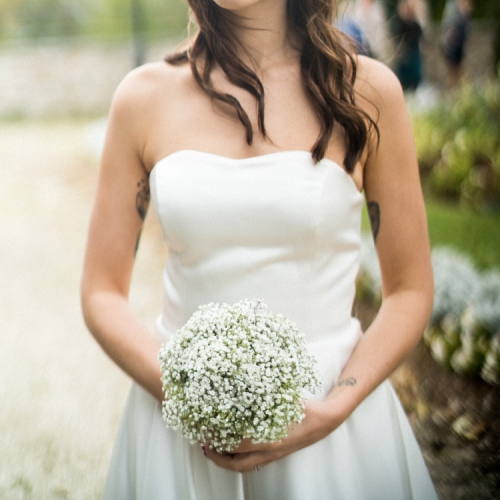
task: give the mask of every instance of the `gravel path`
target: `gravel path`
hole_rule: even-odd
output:
[[[103,354],[84,326],[80,313],[79,286],[86,233],[98,164],[88,152],[89,124],[85,122],[21,123],[0,123],[0,167],[2,175],[0,186],[0,295],[0,498],[4,500],[19,499],[99,499],[119,417],[129,385],[128,380]],[[151,326],[161,306],[161,266],[164,258],[157,225],[149,216],[138,256],[131,297],[134,308]]]

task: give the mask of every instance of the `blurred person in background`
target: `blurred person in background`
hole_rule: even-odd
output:
[[[422,80],[422,58],[421,45],[424,32],[423,28],[427,23],[427,9],[423,0],[399,0],[397,7],[397,11],[390,24],[390,29],[393,40],[396,46],[395,53],[395,65],[394,70],[399,79],[404,90],[416,90]]]
[[[463,74],[463,63],[465,52],[465,47],[468,33],[470,17],[472,13],[472,4],[471,0],[448,0],[443,17],[443,32],[441,44],[446,63],[447,71],[446,84],[449,89],[457,85]]]
[[[351,39],[358,54],[370,57],[373,57],[372,51],[368,42],[368,40],[365,34],[356,18],[354,10],[352,6],[350,6],[345,11],[336,21],[336,26]]]
[[[390,54],[390,45],[388,36],[385,10],[380,0],[353,0],[348,2],[345,11],[339,19],[337,25],[339,28],[353,39],[358,50],[361,55],[367,55],[373,58],[383,61],[387,61]]]

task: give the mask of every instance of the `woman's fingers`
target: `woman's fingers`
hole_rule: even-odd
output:
[[[230,453],[218,454],[215,450],[205,447],[205,456],[217,465],[226,469],[238,472],[249,472],[257,470],[274,460],[269,453],[259,451],[242,453]]]
[[[243,439],[240,443],[238,447],[231,451],[232,454],[238,454],[257,451],[263,451],[272,449],[274,443],[255,443],[249,438]]]
[[[330,412],[326,410],[330,403],[313,401],[308,401],[306,408],[306,416],[301,423],[292,427],[287,437],[283,440],[271,443],[252,443],[251,439],[244,439],[237,448],[228,453],[218,453],[206,444],[204,448],[207,458],[223,468],[240,472],[249,472],[255,470],[256,466],[262,467],[276,460],[280,459],[321,439],[340,425],[345,418],[342,412],[340,416],[332,416]]]
[[[233,471],[244,472],[251,471],[256,464],[249,455],[254,455],[249,453],[243,453],[235,454],[225,453],[221,454],[212,449],[205,447],[205,456],[219,466]]]
[[[205,455],[209,459],[219,466],[233,471],[242,472],[248,472],[260,470],[260,468],[284,456],[287,453],[280,453],[280,442],[274,443],[252,443],[251,439],[244,439],[238,448],[230,452],[222,453],[218,453],[207,444],[202,447]]]

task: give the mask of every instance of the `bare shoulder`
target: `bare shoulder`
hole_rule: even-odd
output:
[[[358,60],[357,73],[355,85],[355,90],[358,97],[358,104],[375,119],[379,118],[383,119],[384,115],[390,114],[399,109],[405,109],[403,90],[398,79],[391,69],[384,64],[373,59],[363,56],[359,56]]]
[[[131,154],[137,155],[144,167],[148,170],[154,163],[154,158],[157,147],[155,130],[164,130],[167,135],[174,124],[174,118],[180,103],[186,102],[194,81],[192,77],[189,65],[174,66],[162,61],[156,63],[146,64],[128,73],[118,86],[113,97],[108,122],[108,135],[111,141],[115,138],[114,144],[127,144]]]
[[[191,73],[188,65],[178,66],[173,66],[163,61],[160,61],[143,65],[129,72],[120,83],[115,92],[113,99],[113,107],[123,108],[128,112],[134,111],[141,113],[149,110],[150,106],[157,107],[160,100],[164,105],[169,97],[173,100],[178,93],[184,89],[187,81],[191,79]]]

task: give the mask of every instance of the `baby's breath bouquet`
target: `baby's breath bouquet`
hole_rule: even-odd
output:
[[[163,345],[159,353],[165,399],[163,403],[163,418],[167,426],[174,429],[181,428],[184,436],[192,442],[208,443],[218,452],[230,451],[237,447],[242,439],[250,438],[255,442],[271,442],[283,439],[288,433],[290,424],[300,422],[304,415],[304,389],[314,392],[322,386],[314,358],[307,353],[304,338],[294,323],[282,315],[269,312],[266,305],[260,300],[244,300],[233,305],[213,303],[199,307],[184,326],[177,331],[170,342]]]

